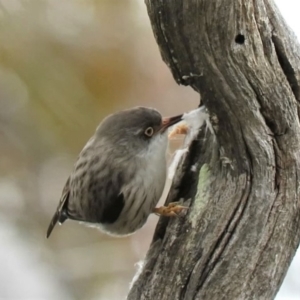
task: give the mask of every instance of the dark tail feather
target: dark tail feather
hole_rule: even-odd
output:
[[[58,221],[61,224],[68,218],[65,213],[60,211],[56,211],[50,223],[47,231],[46,238],[49,238],[54,228]]]
[[[47,231],[46,238],[49,238],[50,235],[55,226],[58,221],[59,217],[59,213],[60,212],[56,211],[50,223]]]
[[[65,192],[65,194],[64,192],[58,207],[49,225],[46,236],[48,239],[51,234],[52,231],[57,223],[58,222],[61,224],[68,218],[67,209],[68,200],[69,196],[69,191]]]

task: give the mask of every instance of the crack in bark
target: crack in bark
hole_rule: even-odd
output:
[[[181,298],[179,299],[185,299],[186,297],[186,292],[187,292],[190,281],[191,278],[194,271],[197,267],[200,259],[201,259],[202,255],[202,251],[201,250],[198,254],[197,252],[197,257],[195,259],[195,264],[193,268],[191,270],[187,277],[181,292],[180,296]]]
[[[272,226],[271,228],[271,232],[269,233],[268,237],[265,241],[263,246],[260,250],[260,255],[257,256],[257,259],[255,264],[250,275],[250,276],[254,276],[254,273],[258,270],[256,269],[260,266],[261,262],[260,258],[262,257],[265,252],[266,248],[268,247],[269,243],[271,240],[275,231],[276,226]],[[278,218],[276,218],[275,225],[277,222]],[[250,289],[250,287],[249,286],[248,289],[248,293]],[[276,199],[275,200],[276,202]],[[273,209],[273,206],[272,207]],[[270,211],[271,213],[271,210]],[[269,219],[269,216],[268,217]]]
[[[300,102],[299,96],[300,94],[300,90],[299,83],[295,75],[294,69],[289,60],[286,56],[281,40],[275,35],[273,33],[271,38],[274,46],[278,61],[293,93],[297,101]]]
[[[156,19],[157,17],[157,22],[160,33],[163,38],[164,42],[164,50],[167,50],[167,53],[170,59],[165,59],[165,61],[167,65],[169,61],[171,65],[169,67],[173,70],[173,74],[174,78],[178,84],[181,84],[186,85],[186,84],[185,80],[182,80],[182,78],[180,70],[178,66],[178,60],[174,57],[173,53],[172,46],[168,37],[167,36],[165,27],[166,25],[164,22],[165,18],[163,12],[163,8],[164,4],[161,4],[160,10],[159,10]]]
[[[253,91],[255,95],[256,99],[260,106],[260,112],[265,124],[268,128],[270,132],[274,136],[279,136],[283,134],[285,133],[279,133],[275,132],[278,130],[276,128],[277,126],[273,119],[266,114],[264,113],[265,107],[262,97],[255,86],[251,81],[250,79],[246,77],[248,83]]]
[[[277,144],[277,141],[275,136],[274,138],[272,138],[273,149],[274,153],[275,165],[274,185],[274,189],[278,194],[280,190],[281,174],[281,164],[280,160],[281,156],[279,148]]]
[[[215,269],[223,253],[226,249],[229,244],[232,237],[233,236],[247,206],[247,201],[249,196],[251,192],[251,180],[250,177],[248,181],[247,179],[243,195],[242,196],[236,207],[233,211],[230,218],[229,217],[228,222],[220,236],[211,252],[211,254],[208,259],[208,263],[203,270],[202,274],[199,278],[199,283],[195,291],[194,298],[198,292],[204,285],[212,270]]]

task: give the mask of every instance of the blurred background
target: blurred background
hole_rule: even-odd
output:
[[[103,117],[118,110],[138,105],[156,107],[166,116],[196,108],[199,102],[199,96],[189,88],[177,86],[167,67],[162,61],[152,33],[144,2],[137,0],[0,0],[0,242],[0,300],[46,300],[50,299],[65,300],[117,300],[125,298],[131,281],[137,269],[137,263],[145,256],[157,221],[157,216],[151,216],[146,226],[133,236],[121,239],[109,237],[94,229],[87,228],[74,222],[66,222],[63,228],[58,226],[49,240],[45,240],[45,232],[59,200],[63,186],[72,168],[76,157]],[[300,299],[300,288],[299,275],[300,259],[297,255],[277,299]],[[281,9],[295,31],[300,32],[295,5],[291,0],[278,1]]]

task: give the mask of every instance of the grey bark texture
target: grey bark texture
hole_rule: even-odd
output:
[[[183,300],[259,299],[266,300],[274,298],[283,280],[300,241],[300,137],[299,114],[300,90],[300,49],[296,37],[289,29],[272,0],[146,0],[150,21],[164,61],[169,67],[178,84],[189,85],[201,94],[202,103],[208,108],[216,136],[207,135],[202,128],[179,165],[167,202],[182,201],[191,207],[183,217],[172,219],[160,219],[140,274],[128,294],[128,300],[158,299],[163,300]]]

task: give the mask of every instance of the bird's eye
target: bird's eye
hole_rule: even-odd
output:
[[[154,129],[152,127],[149,127],[145,130],[144,134],[149,137],[153,137],[152,136],[154,133]]]

